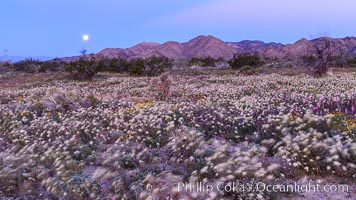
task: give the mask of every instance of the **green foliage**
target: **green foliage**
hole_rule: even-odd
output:
[[[261,56],[256,55],[242,54],[236,54],[229,62],[228,60],[229,65],[234,69],[239,69],[243,67],[243,66],[247,66],[256,67],[262,65],[263,63],[260,57]]]
[[[93,59],[88,60],[84,58],[78,59],[80,60],[70,62],[66,67],[66,72],[68,72],[72,79],[77,80],[91,80],[99,70],[98,63]]]

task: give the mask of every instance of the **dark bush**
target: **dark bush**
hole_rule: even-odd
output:
[[[13,66],[10,62],[4,61],[0,61],[0,73],[2,71],[6,71],[13,70]]]
[[[145,74],[147,74],[149,76],[156,76],[162,74],[166,69],[171,67],[173,62],[166,57],[160,57],[152,56],[154,57],[147,58],[145,61]]]
[[[31,59],[25,59],[25,60],[14,63],[14,70],[17,71],[21,71],[25,72],[34,73],[39,72],[39,68],[40,69],[43,62],[38,60],[33,59],[29,58]]]
[[[310,56],[302,56],[301,59],[303,63],[304,64],[308,66],[309,67],[314,66],[316,62],[316,58],[314,56],[308,55]]]
[[[139,58],[133,59],[128,61],[128,71],[131,75],[140,76],[145,76],[143,75],[150,76],[156,76],[162,74],[166,69],[171,67],[172,65],[172,61],[165,57],[159,57],[153,56],[145,59]]]
[[[129,70],[128,70],[130,74],[131,75],[140,76],[144,75],[145,67],[145,60],[141,58],[135,58],[137,59],[133,59],[129,61]]]
[[[259,55],[241,54],[236,54],[232,59],[228,61],[229,65],[234,69],[239,69],[243,67],[244,66],[256,67],[262,65],[263,63]]]
[[[347,62],[350,66],[355,67],[356,67],[356,57],[352,58],[351,58],[347,60]]]
[[[172,61],[166,57],[161,57],[153,56],[145,59],[141,58],[137,58],[129,60],[127,60],[120,58],[96,58],[93,56],[83,56],[78,60],[67,63],[58,59],[56,59],[44,62],[30,59],[13,64],[16,71],[22,71],[35,73],[39,72],[58,71],[65,71],[69,73],[71,78],[77,80],[90,80],[98,72],[105,72],[128,73],[135,76],[157,76],[163,73],[167,69],[172,67]]]
[[[27,60],[20,61],[13,64],[14,70],[16,71],[20,71],[32,73],[36,73],[40,72],[41,73],[51,71],[53,72],[58,71],[63,71],[66,63],[57,59],[52,60],[48,61],[43,61],[31,59],[25,59]]]
[[[98,66],[100,71],[116,72],[118,73],[127,72],[129,63],[125,59],[119,58],[101,58],[98,62]]]
[[[57,59],[52,60],[48,61],[42,62],[41,66],[40,64],[39,72],[45,72],[52,71],[50,72],[64,71],[66,63],[62,61],[57,58]]]

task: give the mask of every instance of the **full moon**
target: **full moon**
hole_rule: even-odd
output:
[[[84,41],[88,41],[89,39],[89,35],[88,34],[84,34],[82,38],[83,38]]]

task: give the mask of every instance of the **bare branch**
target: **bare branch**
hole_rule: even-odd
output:
[[[342,45],[340,41],[336,40],[333,40],[333,39],[329,37],[324,36],[322,37],[311,40],[311,45],[309,48],[309,53],[308,53],[314,60],[313,66],[314,68],[314,75],[319,76],[320,76],[327,73],[329,67],[334,63],[340,61],[345,54],[345,50]]]

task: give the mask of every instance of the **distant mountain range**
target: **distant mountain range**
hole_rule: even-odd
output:
[[[0,56],[0,61],[7,61],[16,62],[27,59],[28,58],[30,58],[43,61],[49,60],[53,59],[53,57],[39,56],[31,57],[15,56]]]
[[[181,43],[170,41],[162,44],[145,42],[141,43],[129,48],[106,48],[96,54],[96,56],[100,56],[112,58],[119,57],[126,59],[136,58],[139,57],[144,58],[152,56],[165,56],[172,59],[189,59],[195,57],[209,57],[217,58],[222,57],[226,59],[231,59],[235,53],[256,53],[264,57],[280,59],[294,59],[308,53],[308,49],[312,44],[313,40],[309,40],[304,38],[292,44],[284,44],[272,42],[273,43],[266,43],[262,41],[256,41],[246,40],[238,42],[225,42],[213,36],[199,36],[193,39],[192,39],[187,42]],[[356,37],[348,37],[344,38],[332,38],[332,43],[334,43],[344,50],[347,55],[356,56]],[[315,40],[320,40],[320,38],[316,38]]]

